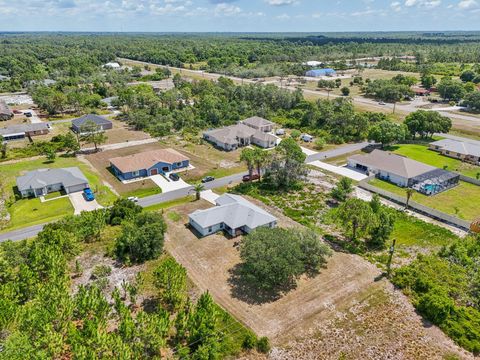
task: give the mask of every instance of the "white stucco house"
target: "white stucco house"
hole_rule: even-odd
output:
[[[225,194],[216,199],[216,206],[205,210],[197,210],[189,215],[189,225],[193,228],[203,237],[216,233],[220,231],[224,231],[231,236],[235,237],[243,234],[247,234],[259,227],[266,227],[273,228],[277,226],[277,218],[240,196],[232,194]]]

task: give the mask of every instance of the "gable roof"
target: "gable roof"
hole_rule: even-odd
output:
[[[203,228],[207,228],[222,223],[224,223],[232,229],[236,229],[246,225],[251,229],[266,225],[277,220],[274,216],[238,195],[228,194],[224,194],[217,199],[216,202],[217,206],[204,210],[197,210],[188,216]]]
[[[44,188],[42,187],[61,183],[64,187],[68,187],[77,185],[88,184],[88,181],[84,175],[78,167],[71,167],[67,168],[57,168],[39,169],[27,172],[25,175],[16,178],[17,187],[21,191],[31,189]]]
[[[92,122],[100,126],[101,125],[111,124],[112,122],[103,117],[93,114],[88,114],[76,119],[72,119],[72,125],[73,125],[79,128],[89,122]]]
[[[438,141],[431,143],[431,145],[438,146],[443,150],[445,150],[465,155],[469,155],[473,156],[480,157],[480,144],[472,142],[465,141],[461,141],[450,139],[443,139]]]
[[[188,161],[190,159],[174,149],[169,148],[167,149],[163,149],[148,151],[127,156],[113,158],[108,161],[123,173],[148,169],[160,162],[170,164],[178,162]]]
[[[250,137],[257,133],[258,131],[246,125],[242,124],[238,124],[218,129],[207,131],[203,134],[214,138],[223,143],[228,144],[237,144],[238,142],[237,138],[243,138]]]
[[[9,127],[0,128],[0,135],[7,135],[19,134],[27,132],[36,131],[46,130],[49,129],[49,125],[46,123],[35,123],[31,124],[20,124],[8,126]]]
[[[355,155],[349,158],[349,160],[353,160],[358,163],[363,165],[381,170],[409,179],[426,173],[436,169],[435,167],[389,152],[378,150],[373,150],[370,154],[364,155]]]
[[[245,120],[242,121],[242,123],[248,126],[250,126],[261,127],[274,125],[274,123],[270,121],[260,117],[256,116],[245,119]]]

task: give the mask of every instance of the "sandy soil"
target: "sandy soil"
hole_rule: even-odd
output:
[[[278,299],[263,298],[253,290],[240,286],[232,271],[240,261],[237,245],[241,238],[229,240],[220,234],[201,239],[197,238],[186,226],[188,213],[201,208],[207,208],[212,205],[204,201],[200,201],[180,206],[173,210],[183,217],[178,221],[168,220],[168,233],[166,239],[166,249],[185,267],[194,283],[203,291],[208,290],[217,302],[234,316],[261,336],[268,336],[275,347],[269,357],[273,359],[337,359],[342,356],[349,358],[384,359],[441,359],[447,354],[456,354],[462,358],[470,358],[437,328],[423,322],[405,296],[392,288],[389,282],[379,279],[380,272],[375,266],[358,256],[337,252],[330,259],[327,266],[315,278],[301,278],[297,287]],[[289,227],[300,225],[269,208],[279,219],[280,226]],[[255,201],[260,206],[265,206]]]

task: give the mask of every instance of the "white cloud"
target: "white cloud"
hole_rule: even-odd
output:
[[[405,2],[405,6],[408,7],[412,7],[414,6],[426,8],[433,8],[437,7],[441,4],[441,0],[406,0]]]
[[[474,8],[478,7],[478,2],[475,0],[463,0],[459,2],[458,7],[463,10],[471,9]]]
[[[395,1],[390,4],[391,8],[396,12],[400,11],[401,9],[401,3],[399,1]]]
[[[215,7],[214,12],[215,16],[231,16],[239,14],[242,12],[241,8],[237,6],[225,3],[220,3]]]
[[[299,1],[295,0],[265,0],[266,3],[273,6],[283,6],[296,4]]]

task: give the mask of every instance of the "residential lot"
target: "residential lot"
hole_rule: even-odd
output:
[[[109,159],[117,157],[127,156],[145,151],[154,150],[165,148],[172,148],[180,152],[190,158],[190,162],[196,169],[184,171],[180,173],[181,179],[190,183],[196,182],[208,175],[218,178],[240,172],[245,170],[244,165],[239,162],[240,151],[230,152],[225,152],[214,149],[211,145],[207,144],[200,145],[173,138],[161,142],[123,148],[95,153],[85,157],[97,170],[105,181],[112,185],[118,193],[124,196],[137,196],[142,197],[162,192],[157,184],[149,178],[134,182],[124,184],[117,179],[109,169]]]
[[[52,163],[47,163],[42,159],[31,160],[12,162],[0,165],[0,172],[2,175],[1,190],[0,195],[12,204],[7,209],[11,217],[10,221],[1,225],[1,231],[13,230],[13,229],[28,225],[33,225],[55,220],[64,216],[74,213],[74,209],[68,197],[64,197],[42,203],[39,198],[33,199],[23,199],[15,200],[15,195],[16,177],[21,175],[30,170],[46,168],[79,167],[88,180],[91,188],[94,191],[99,204],[103,206],[107,206],[113,202],[116,197],[108,187],[104,185],[99,174],[90,166],[76,158],[68,157],[59,157]]]
[[[392,147],[393,152],[427,164],[433,166],[440,168],[444,168],[449,171],[454,171],[473,178],[476,178],[477,174],[480,174],[480,167],[471,164],[465,163],[459,160],[444,156],[437,152],[428,149],[427,145],[415,144],[403,144],[401,145],[397,145]]]
[[[241,286],[234,275],[236,265],[240,262],[237,244],[242,238],[230,240],[219,234],[199,239],[185,226],[188,214],[197,209],[204,209],[213,206],[205,200],[180,205],[167,211],[168,232],[166,238],[166,248],[187,270],[189,276],[202,291],[208,290],[219,304],[261,336],[269,336],[274,345],[283,347],[282,351],[275,347],[271,358],[280,359],[307,358],[311,359],[348,357],[385,358],[386,353],[391,358],[441,358],[448,353],[460,353],[457,347],[436,328],[426,326],[403,295],[395,290],[384,280],[377,279],[380,272],[376,267],[358,256],[336,252],[316,278],[302,278],[296,288],[278,300],[258,298],[255,292]],[[274,209],[267,209],[279,219],[279,226],[287,227],[300,226]],[[262,203],[249,199],[264,208]],[[393,329],[391,323],[399,324]]]
[[[480,216],[480,209],[479,205],[480,195],[480,186],[460,181],[459,185],[436,195],[431,196],[427,196],[417,192],[412,196],[412,200],[424,205],[469,221],[476,219]],[[401,196],[406,196],[406,190],[388,182],[379,179],[375,179],[369,182],[371,184]]]

